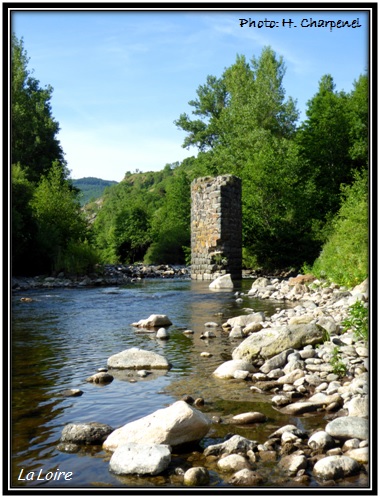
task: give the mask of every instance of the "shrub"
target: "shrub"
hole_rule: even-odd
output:
[[[367,178],[365,172],[356,175],[355,182],[350,186],[342,187],[343,200],[340,210],[331,225],[332,230],[324,246],[320,255],[314,263],[311,272],[318,277],[326,278],[338,284],[349,286],[354,286],[362,282],[368,276],[368,215]]]

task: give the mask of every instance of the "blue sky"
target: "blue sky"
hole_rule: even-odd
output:
[[[221,76],[224,70],[235,62],[236,56],[243,54],[249,59],[260,56],[263,47],[269,45],[283,58],[287,69],[283,82],[287,95],[296,98],[302,121],[305,117],[306,102],[317,92],[319,79],[325,74],[332,74],[337,90],[352,91],[354,80],[368,69],[369,30],[367,12],[346,9],[341,11],[281,10],[253,10],[143,11],[76,11],[52,10],[44,12],[32,10],[12,11],[11,26],[17,37],[24,39],[24,45],[30,59],[29,66],[42,87],[49,84],[53,86],[52,111],[61,128],[59,137],[73,179],[91,176],[121,182],[126,171],[159,171],[166,165],[198,153],[195,148],[183,149],[184,132],[177,129],[173,122],[184,112],[190,114],[192,109],[187,103],[195,98],[198,86],[205,83],[207,75]],[[360,27],[352,28],[307,27],[311,19],[316,20],[342,20],[351,22],[359,18]],[[278,27],[240,26],[240,19],[279,22]],[[292,27],[282,24],[282,19],[294,21]]]

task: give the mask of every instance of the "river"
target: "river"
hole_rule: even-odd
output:
[[[205,404],[202,410],[209,415],[227,416],[249,411],[260,411],[266,414],[268,421],[248,428],[219,424],[214,424],[204,444],[215,444],[228,433],[234,432],[263,443],[270,433],[285,424],[292,423],[308,430],[324,424],[319,416],[296,418],[286,416],[273,409],[269,399],[274,395],[253,393],[245,381],[216,379],[211,373],[221,364],[229,359],[238,342],[234,342],[219,328],[214,339],[199,339],[206,322],[215,321],[221,324],[231,317],[247,313],[247,308],[265,312],[269,316],[284,304],[257,300],[246,296],[252,281],[244,279],[234,291],[210,291],[207,282],[175,279],[171,280],[158,279],[135,282],[123,287],[32,290],[14,293],[12,300],[11,365],[11,438],[12,449],[11,485],[15,487],[32,486],[76,488],[143,486],[176,486],[175,481],[163,476],[153,478],[123,477],[114,475],[108,471],[109,455],[99,447],[88,448],[77,453],[66,453],[57,449],[63,427],[70,422],[99,422],[118,427],[166,406],[186,395],[204,398]],[[137,347],[163,354],[172,365],[172,369],[132,381],[121,373],[111,384],[101,386],[84,380],[106,364],[109,356],[132,347]],[[166,341],[156,339],[155,334],[142,333],[130,324],[155,313],[168,315],[173,324],[169,329],[170,338]],[[65,483],[52,481],[22,481],[19,474],[34,471],[54,472],[58,469],[73,472],[73,478]],[[62,397],[61,391],[77,387],[85,393],[79,397]],[[211,486],[229,486],[216,471],[211,477]],[[213,353],[209,358],[201,357],[200,353],[206,351]],[[186,329],[192,329],[195,333],[189,336],[182,333]],[[22,302],[20,297],[31,297],[33,302]],[[236,291],[243,293],[241,302],[237,300]],[[266,473],[273,472],[272,466],[267,466]]]

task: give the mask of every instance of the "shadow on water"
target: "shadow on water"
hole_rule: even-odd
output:
[[[269,316],[285,304],[253,299],[245,295],[253,283],[244,280],[232,291],[211,292],[207,282],[184,280],[145,280],[124,287],[34,290],[14,294],[12,305],[11,356],[11,403],[12,483],[13,487],[32,486],[55,487],[63,484],[55,481],[19,481],[20,471],[73,471],[73,479],[63,487],[115,487],[126,486],[149,487],[174,487],[181,484],[174,471],[176,465],[186,465],[186,457],[202,463],[202,448],[189,454],[173,454],[172,464],[165,474],[151,478],[131,476],[117,477],[108,471],[109,456],[101,447],[83,448],[78,453],[63,453],[56,448],[64,425],[71,422],[104,422],[115,428],[149,414],[187,395],[205,398],[203,412],[226,419],[232,415],[248,411],[260,411],[266,415],[267,422],[248,426],[237,426],[226,423],[214,424],[203,445],[214,444],[233,432],[262,443],[279,426],[291,423],[308,430],[326,425],[321,416],[293,418],[274,410],[270,402],[271,396],[253,393],[245,381],[217,379],[211,374],[221,363],[229,359],[239,341],[231,341],[221,326],[228,318],[247,313],[249,309],[263,311]],[[86,382],[86,378],[107,364],[108,357],[133,346],[163,354],[173,366],[170,370],[155,372],[142,379],[131,373],[118,372],[113,382],[107,385],[98,385]],[[165,341],[156,339],[155,334],[142,332],[130,324],[152,314],[167,314],[173,323],[168,329],[171,338]],[[216,321],[215,338],[205,340],[200,338],[205,329],[205,322]],[[224,477],[212,468],[210,486],[228,486]],[[81,389],[85,394],[74,398],[63,398],[62,391],[69,388]],[[21,302],[20,297],[32,297],[32,302]],[[184,335],[184,329],[193,329],[194,335]],[[207,358],[200,355],[207,351],[213,355]],[[275,472],[268,463],[268,472]],[[235,292],[245,293],[236,297]]]

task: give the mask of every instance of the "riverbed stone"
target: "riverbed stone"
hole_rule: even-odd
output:
[[[318,450],[322,452],[325,452],[335,446],[335,442],[334,440],[327,432],[323,431],[318,431],[312,435],[309,439],[307,444],[313,451]]]
[[[109,465],[110,471],[118,475],[135,474],[143,474],[156,475],[164,471],[169,465],[171,461],[171,450],[170,446],[161,444],[139,444],[131,442],[120,446],[116,449],[111,458]]]
[[[60,440],[63,443],[90,444],[101,444],[104,442],[108,435],[112,433],[114,429],[110,426],[106,424],[95,422],[88,423],[69,423],[63,428]]]
[[[233,289],[234,287],[233,280],[232,282],[231,274],[228,274],[218,277],[210,283],[209,288],[209,289],[213,290],[224,289]]]
[[[144,328],[150,328],[163,327],[172,325],[172,323],[168,316],[163,314],[152,314],[146,319],[142,319],[137,322],[132,323],[132,326]]]
[[[286,364],[288,356],[294,352],[294,349],[288,349],[266,360],[264,364],[260,367],[260,371],[267,374],[271,371],[276,369],[281,368]]]
[[[246,327],[250,325],[251,324],[256,324],[265,321],[265,314],[262,312],[255,312],[257,313],[253,313],[245,315],[240,315],[236,317],[231,318],[227,320],[226,324],[231,327],[237,326]]]
[[[229,479],[228,483],[237,486],[257,486],[264,483],[265,479],[259,473],[254,471],[247,468],[245,468],[238,471]]]
[[[107,362],[108,368],[123,369],[169,369],[170,365],[167,359],[157,353],[134,347],[123,351],[108,358]]]
[[[235,472],[240,470],[244,468],[250,469],[251,467],[248,461],[244,456],[237,454],[230,454],[220,459],[217,463],[218,468],[224,471],[231,471]]]
[[[234,378],[234,374],[237,370],[241,370],[250,372],[254,372],[254,367],[250,362],[242,360],[230,360],[223,363],[213,372],[213,375],[219,378],[223,378],[225,379],[230,378]]]
[[[183,483],[187,486],[201,486],[209,484],[210,477],[208,470],[204,467],[192,467],[186,471],[184,475],[184,479]]]
[[[226,441],[221,443],[209,446],[205,448],[204,453],[205,456],[216,455],[214,456],[233,454],[242,454],[244,455],[250,450],[254,451],[257,446],[257,442],[248,439],[242,436],[238,435],[234,435]]]
[[[364,418],[360,417],[347,416],[343,416],[335,419],[328,423],[324,430],[334,438],[341,440],[356,438],[362,440],[368,439],[368,420]]]
[[[318,326],[314,323],[310,323],[305,325],[297,325],[283,326],[275,328],[267,328],[249,336],[233,351],[232,355],[233,359],[240,359],[251,360],[257,357],[261,357],[267,359],[272,357],[288,349],[299,349],[309,344],[314,345],[321,342],[325,333],[324,329]]]
[[[211,420],[205,415],[197,409],[192,407],[182,400],[180,400],[166,408],[160,409],[147,416],[126,424],[112,432],[103,444],[104,449],[110,451],[114,451],[120,446],[127,443],[141,443],[164,444],[175,446],[185,443],[201,440],[209,431],[211,424]]]
[[[346,403],[345,407],[348,411],[348,415],[350,416],[367,418],[369,414],[369,403],[368,396],[364,396],[366,397],[355,397]]]
[[[247,413],[242,413],[234,416],[230,419],[232,423],[241,424],[250,424],[259,422],[263,422],[266,420],[266,416],[262,413],[260,412],[245,412]]]
[[[156,334],[156,338],[158,339],[165,340],[169,339],[169,333],[164,327],[160,327],[157,332]]]
[[[98,384],[107,384],[113,381],[114,377],[110,374],[107,372],[99,372],[87,378],[86,381]]]
[[[305,455],[291,454],[292,455],[287,455],[281,458],[278,464],[280,468],[284,472],[291,476],[295,475],[302,469],[306,469],[307,465],[307,459]]]
[[[317,477],[324,480],[331,479],[335,480],[341,478],[348,477],[358,473],[360,470],[360,466],[358,462],[354,459],[346,456],[336,455],[338,456],[329,456],[321,459],[314,465],[313,472]]]
[[[361,464],[368,464],[369,462],[369,451],[368,447],[364,447],[362,448],[356,448],[348,451],[343,454],[346,456],[352,458]]]

